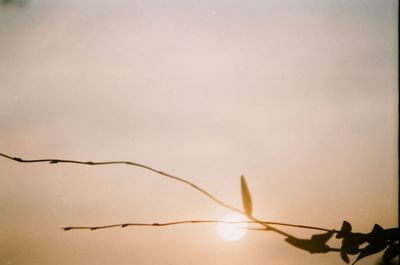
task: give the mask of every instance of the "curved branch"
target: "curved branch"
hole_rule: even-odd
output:
[[[202,188],[180,177],[175,176],[171,174],[153,168],[146,165],[130,161],[103,161],[99,162],[85,161],[72,160],[60,159],[34,159],[30,160],[17,157],[13,157],[2,153],[0,155],[8,159],[19,162],[24,163],[48,163],[52,164],[63,163],[77,164],[90,165],[107,165],[120,164],[138,167],[148,170],[171,179],[181,182],[190,186],[203,194],[218,204],[224,207],[232,210],[238,212],[240,210],[223,202],[223,201],[217,198]]]

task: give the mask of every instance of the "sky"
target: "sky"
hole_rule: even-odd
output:
[[[254,214],[258,219],[339,229],[344,219],[350,221],[355,231],[369,232],[376,222],[385,228],[398,226],[398,52],[398,1],[360,0],[181,1],[29,0],[0,5],[0,152],[27,159],[44,158],[74,159],[87,161],[128,160],[144,164],[184,178],[198,185],[225,202],[241,208],[240,175],[245,175],[253,200]],[[241,241],[227,242],[218,237],[214,225],[186,225],[162,228],[136,227],[89,231],[62,231],[61,227],[100,225],[130,222],[161,222],[198,219],[218,219],[230,212],[188,186],[139,168],[115,165],[96,167],[77,165],[23,164],[0,158],[0,264],[92,264],[229,265],[252,264],[341,264],[338,253],[311,254],[287,245],[283,237],[269,232],[249,231]],[[309,237],[314,231],[281,228],[298,236]],[[380,254],[364,259],[363,264],[375,264]]]

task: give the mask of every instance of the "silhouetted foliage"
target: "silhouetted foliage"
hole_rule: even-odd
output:
[[[386,263],[390,262],[399,252],[395,253],[397,243],[396,245],[395,242],[399,241],[400,232],[398,228],[384,229],[380,226],[376,224],[375,225],[370,233],[365,234],[361,233],[353,233],[351,224],[344,220],[341,230],[337,234],[336,238],[342,239],[341,256],[346,263],[350,263],[347,254],[354,255],[358,254],[356,260],[352,263],[354,264],[358,261],[366,257],[382,251],[387,248],[387,249],[384,253],[383,261]],[[366,243],[368,244],[364,248],[360,248],[361,244],[362,245]]]
[[[399,243],[395,243],[390,245],[389,246],[384,253],[383,258],[384,263],[385,263],[389,264],[395,257],[399,255],[400,251],[400,247]]]
[[[145,165],[129,161],[122,161],[88,162],[72,160],[54,159],[44,159],[28,160],[0,153],[2,157],[19,162],[26,163],[41,163],[45,162],[50,164],[67,163],[90,165],[100,165],[121,164],[143,168],[190,186],[203,194],[218,204],[226,208],[242,214],[246,215],[250,223],[262,225],[264,228],[248,228],[253,230],[268,231],[272,231],[285,236],[285,241],[291,245],[300,249],[307,251],[312,254],[317,253],[340,252],[341,259],[346,263],[350,263],[349,255],[358,255],[352,264],[354,264],[366,257],[384,251],[380,264],[391,265],[400,252],[399,242],[400,238],[400,228],[394,228],[384,229],[376,223],[369,233],[352,232],[352,225],[347,221],[343,221],[342,225],[340,230],[331,229],[302,225],[266,221],[262,221],[252,216],[253,205],[250,192],[244,176],[241,176],[241,191],[243,206],[243,211],[228,204],[218,199],[202,188],[182,178],[164,172]],[[115,224],[103,226],[87,226],[63,227],[65,231],[76,229],[87,229],[91,230],[104,229],[116,227],[139,226],[157,226],[157,227],[182,224],[217,223],[221,221],[213,220],[191,220],[189,221],[178,221],[166,223],[133,223]],[[325,231],[325,233],[312,235],[310,239],[306,239],[298,238],[283,231],[271,226],[272,225],[292,227]],[[340,248],[336,248],[330,247],[327,243],[335,233],[337,238],[342,240]],[[228,223],[241,223],[239,222],[225,222]]]
[[[326,243],[332,236],[334,232],[332,231],[322,234],[318,234],[312,235],[311,239],[301,239],[294,237],[289,237],[284,240],[294,246],[307,251],[313,254],[314,253],[326,253],[332,250]]]

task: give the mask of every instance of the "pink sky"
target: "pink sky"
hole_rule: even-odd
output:
[[[132,160],[186,178],[230,204],[241,207],[240,175],[245,174],[253,199],[254,215],[262,219],[339,229],[343,220],[351,221],[355,231],[368,232],[376,222],[386,228],[397,226],[398,170],[397,130],[398,126],[397,21],[398,1],[358,0],[250,1],[32,1],[21,7],[0,5],[0,152],[29,159],[48,157],[83,160]],[[250,231],[240,242],[228,243],[219,238],[213,225],[191,225],[162,228],[119,228],[101,231],[62,231],[60,227],[72,225],[100,225],[125,222],[164,222],[182,219],[218,219],[228,212],[189,187],[138,168],[119,166],[92,167],[72,165],[23,164],[0,158],[0,264],[77,264],[158,264],[162,265],[213,264],[217,265],[314,264],[341,264],[339,254],[312,255],[289,246],[279,235]],[[309,236],[311,231],[289,230],[300,236]],[[379,255],[365,259],[364,264],[374,264]]]

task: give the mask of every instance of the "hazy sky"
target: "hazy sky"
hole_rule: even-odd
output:
[[[254,199],[254,215],[262,219],[339,229],[343,220],[351,222],[356,231],[368,232],[376,222],[386,228],[397,226],[398,166],[397,154],[398,58],[397,30],[398,2],[393,0],[179,1],[68,1],[32,0],[23,5],[0,5],[0,152],[27,158],[49,157],[88,160],[132,160],[187,178],[228,203],[241,207],[240,175],[245,174]],[[341,264],[339,254],[312,255],[287,245],[280,236],[263,232],[250,232],[239,242],[227,243],[218,236],[213,225],[191,225],[163,228],[135,228],[63,232],[60,227],[72,225],[100,225],[125,222],[160,222],[184,219],[218,219],[228,212],[191,188],[141,169],[121,166],[92,167],[72,165],[21,164],[0,158],[0,264],[73,264],[210,265],[321,264]],[[309,236],[312,231],[290,230],[300,236]],[[380,257],[374,255],[362,264],[372,264]]]

